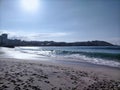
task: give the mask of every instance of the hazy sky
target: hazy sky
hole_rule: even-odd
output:
[[[120,0],[31,0],[28,2],[29,0],[0,0],[0,32],[5,32],[9,33],[9,37],[12,38],[18,38],[28,40],[37,40],[41,41],[45,40],[64,41],[69,41],[67,42],[76,41],[99,40],[105,40],[116,44],[120,44]]]

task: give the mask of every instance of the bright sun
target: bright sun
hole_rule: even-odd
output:
[[[38,10],[39,6],[39,0],[21,0],[21,5],[22,9],[28,12],[36,12]]]

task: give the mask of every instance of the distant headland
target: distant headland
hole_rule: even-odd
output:
[[[8,39],[8,34],[4,34],[6,33],[0,35],[0,46],[7,47],[23,46],[112,46],[114,45],[105,41],[97,41],[99,40],[94,41],[80,42],[62,42],[48,41],[27,41],[16,39]]]

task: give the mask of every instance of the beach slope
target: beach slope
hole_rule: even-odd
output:
[[[37,62],[30,60],[32,61],[24,60],[6,59],[0,59],[0,90],[119,90],[120,88],[120,76],[119,78],[120,70],[118,69],[110,69],[104,68],[102,71],[101,69],[85,67],[85,68],[81,66],[74,66],[74,67],[71,65],[64,65],[48,63],[35,61]]]

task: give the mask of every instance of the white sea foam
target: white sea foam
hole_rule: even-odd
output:
[[[39,56],[33,53],[30,53],[28,50],[29,53],[26,52],[25,54],[25,52],[20,50],[19,52],[18,48],[16,51],[16,49],[6,48],[2,48],[2,52],[3,50],[5,54],[4,53],[4,57],[14,58],[19,59],[36,59],[41,57],[43,56]],[[32,52],[32,51],[31,50],[31,52]]]
[[[57,56],[57,58],[62,58],[64,60],[65,59],[70,60],[68,59],[75,61],[86,62],[95,64],[100,65],[105,65],[115,67],[120,67],[120,63],[119,62],[110,60],[98,58],[90,57],[85,56],[85,55],[74,54],[72,55],[68,55],[64,56],[60,57],[62,56]]]

